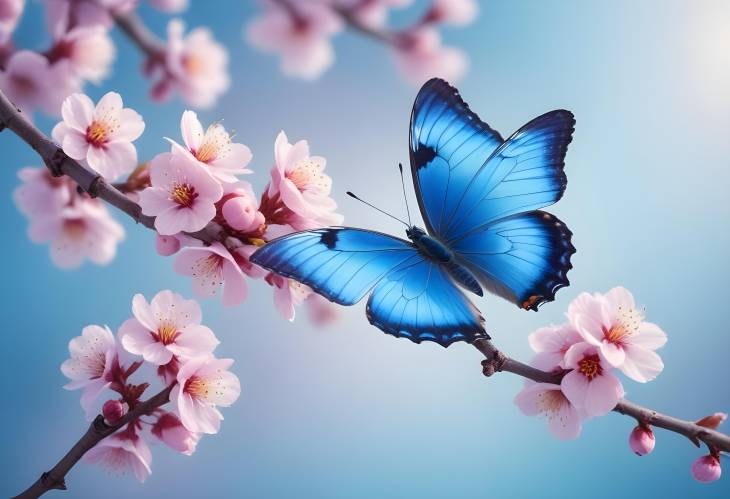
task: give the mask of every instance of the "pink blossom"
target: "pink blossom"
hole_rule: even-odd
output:
[[[189,0],[149,0],[150,4],[157,9],[169,13],[178,13],[184,11],[188,8],[189,4]]]
[[[335,322],[338,317],[336,305],[317,293],[313,292],[304,300],[305,305],[307,308],[309,318],[312,323],[319,326],[324,326]]]
[[[142,356],[144,360],[158,366],[168,364],[175,355],[179,358],[190,358],[211,353],[219,343],[213,332],[201,323],[202,314],[198,303],[193,300],[187,300],[169,290],[159,292],[149,304],[141,294],[136,294],[133,299],[132,308],[134,317],[124,322],[119,330],[119,338],[122,345],[129,353]]]
[[[453,82],[458,80],[465,74],[468,64],[467,59],[463,52],[453,47],[442,46],[439,31],[432,27],[426,26],[402,35],[401,41],[395,50],[394,54],[396,62],[404,77],[412,83],[419,85],[433,77],[440,77]]]
[[[51,115],[58,115],[64,98],[78,89],[80,82],[66,61],[61,61],[55,64],[51,65],[45,56],[25,49],[12,54],[3,71],[0,71],[0,88],[14,104],[26,113],[31,114],[37,109],[41,109],[45,113]]]
[[[547,419],[549,429],[556,438],[564,440],[574,439],[578,437],[581,431],[581,414],[579,410],[566,396],[559,385],[544,383],[530,383],[515,397],[514,402],[523,414],[530,416],[541,416]]]
[[[92,464],[98,464],[112,472],[122,474],[132,470],[139,481],[144,482],[151,472],[151,453],[147,444],[140,436],[133,432],[125,429],[104,439],[84,455],[85,462]]]
[[[151,186],[141,192],[139,202],[145,215],[156,216],[155,227],[160,235],[174,235],[182,231],[193,232],[203,229],[213,218],[216,213],[215,203],[222,197],[223,190],[219,182],[204,168],[200,167],[198,162],[180,154],[164,153],[156,156],[151,162],[150,171]]]
[[[356,19],[359,24],[375,29],[384,28],[387,22],[389,11],[393,8],[401,8],[406,6],[412,4],[413,0],[339,0],[335,3],[341,8],[347,9],[348,13]]]
[[[105,28],[98,25],[79,26],[66,33],[57,40],[51,52],[51,58],[55,60],[62,59],[68,61],[70,68],[80,77],[98,83],[107,75],[116,53],[115,47]]]
[[[221,182],[234,183],[238,181],[236,175],[252,172],[244,167],[251,161],[252,155],[250,149],[244,144],[232,142],[232,137],[220,123],[214,123],[204,130],[194,111],[185,111],[182,116],[181,123],[181,130],[185,145],[185,148],[172,140],[172,153],[186,155],[198,162],[204,167],[208,168],[213,176]]]
[[[157,253],[163,256],[170,256],[176,253],[180,250],[181,244],[179,239],[175,236],[162,236],[156,233],[156,249]]]
[[[0,45],[7,44],[16,27],[25,6],[25,0],[2,0],[0,3]]]
[[[636,307],[633,296],[623,287],[612,288],[606,295],[582,293],[569,305],[568,316],[570,321],[587,342],[600,348],[602,355],[612,366],[617,367],[628,377],[640,382],[646,382],[655,378],[663,370],[663,361],[654,351],[666,343],[666,335],[657,325],[644,321],[643,312]]]
[[[286,135],[282,130],[277,137],[275,144],[275,157],[276,163],[271,172],[272,180],[269,191],[269,195],[278,194],[286,207],[299,217],[297,221],[291,220],[292,224],[322,226],[342,224],[343,217],[335,212],[336,203],[330,196],[332,182],[330,177],[324,173],[326,162],[325,158],[318,156],[310,156],[308,143],[303,139],[293,145],[289,143]]]
[[[537,354],[532,360],[531,365],[547,371],[551,371],[556,368],[565,368],[564,358],[566,353],[571,346],[575,344],[583,341],[581,335],[569,324],[558,326],[550,326],[541,328],[529,335],[528,339],[531,347]]]
[[[566,397],[580,410],[585,412],[586,416],[591,417],[605,415],[613,409],[624,394],[623,388],[619,380],[614,375],[610,373],[611,367],[602,356],[598,347],[584,342],[571,346],[565,355],[565,367],[572,370],[563,377],[561,384],[561,388]]]
[[[183,37],[184,25],[179,19],[173,19],[168,25],[168,38],[163,79],[153,89],[153,98],[164,99],[172,88],[177,89],[185,101],[194,107],[205,108],[213,106],[220,95],[226,91],[230,84],[228,73],[228,55],[226,49],[213,39],[211,32],[206,28],[197,28],[191,31],[187,37]]]
[[[60,268],[77,268],[87,258],[97,265],[105,265],[112,261],[116,253],[117,244],[126,237],[122,226],[111,217],[106,207],[99,200],[80,197],[71,204],[63,208],[59,212],[37,217],[31,219],[28,233],[31,240],[36,243],[51,242],[50,253],[53,263]]]
[[[113,26],[113,21],[112,17],[107,9],[95,0],[77,1],[79,0],[46,0],[46,16],[51,32],[55,38],[59,38],[72,29],[81,26],[100,26],[108,29]]]
[[[74,338],[69,342],[69,348],[70,358],[63,362],[61,369],[62,373],[72,381],[63,387],[68,390],[84,389],[80,401],[88,420],[93,419],[95,412],[93,408],[93,404],[103,390],[111,386],[113,369],[118,363],[116,343],[115,338],[107,326],[89,325],[82,330],[82,335]]]
[[[260,246],[258,242],[255,244],[249,244],[236,248],[232,250],[233,255],[241,270],[248,276],[254,279],[259,279],[264,277],[267,273],[267,271],[260,267],[250,262],[250,257]]]
[[[23,214],[32,219],[39,217],[48,216],[60,212],[63,207],[67,205],[75,194],[75,187],[66,177],[53,177],[47,168],[33,168],[29,167],[19,170],[18,175],[23,184],[15,189],[13,193],[13,198],[18,208]]]
[[[320,76],[334,61],[334,50],[329,38],[342,30],[342,21],[333,11],[332,7],[319,2],[301,2],[291,3],[291,11],[283,8],[276,2],[267,2],[261,16],[253,20],[247,27],[247,38],[255,46],[265,51],[279,53],[281,57],[281,68],[285,74],[311,80]]]
[[[691,467],[691,473],[694,479],[702,483],[710,483],[719,479],[721,476],[722,471],[719,457],[715,455],[709,454],[710,455],[703,456],[694,461]]]
[[[232,254],[219,241],[207,246],[192,246],[184,248],[176,259],[174,265],[174,271],[192,277],[194,294],[200,298],[206,298],[215,295],[223,284],[223,306],[235,306],[241,304],[247,296],[247,285],[244,274]]]
[[[104,418],[104,422],[108,425],[114,425],[128,412],[129,408],[128,404],[116,399],[112,399],[105,402],[102,407],[102,414]]]
[[[266,277],[266,281],[274,288],[274,303],[277,309],[286,320],[293,321],[295,317],[295,306],[300,305],[312,292],[311,288],[294,280],[283,277],[273,273],[269,273]]]
[[[469,24],[474,21],[478,13],[478,3],[474,0],[434,0],[431,10],[428,15],[428,19],[433,22],[439,22],[459,26],[463,26]]]
[[[171,394],[171,400],[176,401],[181,420],[184,426],[192,432],[213,434],[219,432],[220,422],[223,418],[216,406],[228,407],[240,396],[240,386],[239,379],[227,369],[233,364],[233,359],[216,359],[211,356],[192,359],[184,363],[179,370],[177,378],[178,382]]]
[[[132,142],[141,135],[145,127],[144,122],[139,114],[130,108],[124,108],[121,96],[113,91],[103,96],[95,107],[89,96],[82,94],[73,94],[64,100],[62,108],[63,121],[56,125],[52,134],[55,141],[62,146],[65,153],[71,158],[82,161],[110,181],[117,179],[121,175],[131,172],[137,165],[137,152]]]
[[[651,427],[644,425],[638,425],[632,431],[629,438],[629,445],[631,449],[636,455],[641,456],[651,453],[655,446],[655,437]]]
[[[226,224],[233,229],[245,233],[258,232],[265,223],[264,215],[258,210],[256,197],[250,185],[246,182],[239,182],[222,197],[220,204],[220,211]]]
[[[168,446],[173,449],[186,455],[191,455],[195,450],[198,442],[200,438],[200,434],[189,431],[175,414],[163,410],[151,428],[151,433]]]

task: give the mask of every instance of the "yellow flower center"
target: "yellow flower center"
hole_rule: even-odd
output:
[[[182,207],[188,208],[191,207],[194,201],[198,196],[194,187],[187,184],[174,184],[170,190],[170,198],[175,202]]]
[[[167,322],[163,322],[158,328],[157,332],[158,340],[165,345],[173,343],[178,334],[177,328],[174,324]]]
[[[205,379],[195,376],[193,376],[187,380],[183,391],[196,398],[206,398],[209,392],[209,388],[208,384]]]
[[[321,170],[319,165],[310,159],[299,160],[291,172],[286,176],[300,191],[309,190],[314,186],[326,191],[328,185],[327,180]]]
[[[615,324],[609,329],[603,328],[604,336],[607,341],[614,343],[621,343],[628,337],[634,334],[638,329],[643,319],[643,315],[640,311],[633,309],[625,309],[619,305],[617,317]]]
[[[585,356],[582,360],[578,362],[578,371],[585,376],[590,380],[594,379],[593,378],[602,374],[602,368],[600,364],[600,359],[598,354],[594,354]]]
[[[97,147],[102,145],[108,141],[111,130],[109,125],[104,122],[95,120],[87,127],[86,138],[89,143]]]
[[[208,163],[227,154],[231,140],[231,136],[220,124],[212,124],[206,131],[201,145],[197,150],[191,151],[196,158],[201,162]]]

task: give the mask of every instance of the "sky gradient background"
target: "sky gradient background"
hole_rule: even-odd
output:
[[[458,88],[482,119],[506,135],[539,114],[555,108],[571,109],[578,122],[566,161],[569,184],[565,197],[551,209],[576,233],[571,285],[537,313],[526,313],[492,296],[477,301],[497,346],[518,359],[529,359],[528,333],[542,325],[561,322],[569,301],[582,291],[604,291],[618,284],[628,287],[670,338],[661,353],[667,368],[648,386],[623,380],[629,399],[679,417],[694,419],[730,407],[727,310],[730,243],[728,194],[730,145],[730,3],[717,1],[487,1],[475,25],[445,31],[446,40],[467,50],[472,68]],[[246,304],[225,310],[218,301],[203,301],[204,321],[222,340],[216,354],[234,358],[243,389],[241,399],[227,410],[220,435],[203,438],[193,458],[180,455],[160,445],[153,448],[153,473],[144,485],[81,463],[68,476],[69,493],[51,492],[52,497],[301,497],[503,498],[730,497],[730,475],[709,486],[692,481],[688,467],[700,453],[685,438],[658,430],[655,453],[639,459],[626,446],[633,421],[613,414],[588,422],[580,439],[567,443],[552,439],[542,421],[522,416],[511,402],[523,380],[506,373],[487,380],[480,375],[480,354],[470,345],[417,345],[382,334],[367,323],[362,304],[344,310],[336,326],[321,331],[309,325],[303,313],[292,325],[276,315],[268,287],[256,282]],[[20,492],[61,456],[86,428],[76,392],[65,392],[59,366],[67,356],[67,342],[89,324],[107,324],[115,330],[131,313],[131,296],[171,289],[191,297],[190,282],[172,271],[172,260],[155,254],[153,234],[119,216],[128,233],[112,265],[65,272],[52,266],[45,246],[34,245],[25,237],[26,222],[11,202],[18,168],[41,162],[21,141],[7,132],[0,134],[0,224],[4,228],[0,423],[2,427],[0,497]],[[232,86],[216,108],[200,114],[204,122],[221,119],[253,150],[255,175],[249,178],[260,193],[269,176],[275,135],[283,128],[292,139],[308,138],[314,154],[326,156],[336,198],[347,223],[400,234],[403,228],[343,195],[348,188],[399,214],[403,210],[396,164],[407,161],[407,124],[416,90],[398,77],[385,47],[348,33],[336,37],[337,64],[313,84],[284,78],[274,57],[256,52],[241,40],[242,25],[257,11],[250,1],[195,2],[183,17],[190,26],[209,25],[230,51]],[[142,159],[167,149],[162,136],[179,137],[180,101],[153,105],[138,70],[142,57],[115,31],[119,52],[112,78],[86,91],[95,99],[114,89],[146,119],[146,132],[136,145]],[[47,45],[39,3],[31,1],[16,37],[17,45],[40,49]],[[166,17],[145,7],[141,14],[157,33],[163,33]],[[49,133],[54,121],[38,118],[38,125]]]

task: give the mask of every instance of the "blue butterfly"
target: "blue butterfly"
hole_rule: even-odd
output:
[[[419,343],[427,339],[448,347],[452,342],[488,338],[481,314],[456,284],[482,297],[482,287],[526,309],[536,310],[543,302],[552,301],[557,290],[569,284],[566,274],[572,267],[570,259],[575,250],[571,242],[572,233],[557,217],[537,209],[556,203],[562,196],[568,182],[563,171],[566,149],[571,140],[575,122],[571,111],[554,110],[529,122],[506,140],[480,119],[461,98],[457,90],[441,79],[432,79],[423,86],[415,101],[410,122],[410,163],[418,203],[427,231],[411,225],[406,231],[409,241],[374,231],[345,227],[324,228],[294,233],[269,242],[253,254],[251,261],[269,270],[305,284],[335,303],[353,306],[372,290],[366,308],[367,319],[381,331]]]

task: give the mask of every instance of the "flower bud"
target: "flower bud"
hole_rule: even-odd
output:
[[[629,438],[629,445],[631,449],[636,455],[641,456],[651,453],[655,445],[655,438],[651,427],[643,425],[638,425],[632,431]]]
[[[173,236],[164,236],[157,234],[156,239],[156,249],[158,253],[163,256],[169,256],[174,254],[179,251],[180,247],[180,242],[177,237]]]
[[[704,427],[712,429],[716,429],[727,419],[728,415],[725,413],[718,412],[711,415],[709,415],[697,421],[696,420],[696,424]]]
[[[232,228],[236,230],[245,232],[257,229],[264,221],[263,216],[257,209],[255,200],[246,193],[240,192],[233,197],[225,201],[222,207],[222,214],[227,224]]]
[[[113,425],[121,419],[128,411],[128,405],[118,400],[107,400],[104,404],[102,410],[102,414],[104,418],[104,422],[109,425]]]
[[[721,470],[720,461],[717,456],[710,454],[709,455],[703,456],[694,461],[691,467],[691,472],[694,479],[702,483],[709,483],[715,481],[721,477]]]

